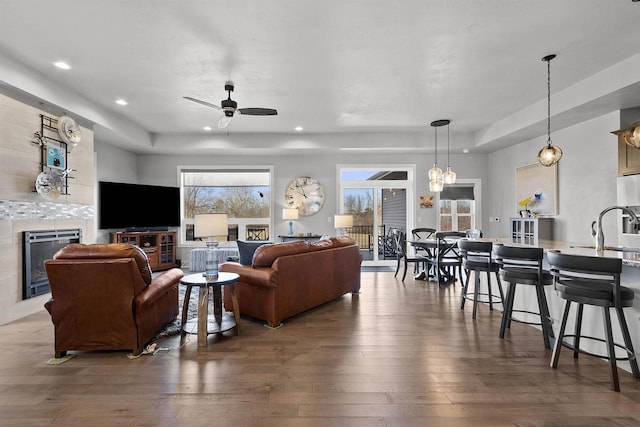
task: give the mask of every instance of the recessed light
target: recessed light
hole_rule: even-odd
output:
[[[67,63],[63,61],[56,61],[58,62],[54,62],[54,64],[57,68],[65,70],[70,70],[71,68],[71,66]]]
[[[117,99],[115,102],[119,105],[123,106],[128,105],[128,102],[126,100],[122,99]]]
[[[296,126],[295,129],[295,131],[299,131],[297,132],[303,131],[303,127],[299,126]]]
[[[211,131],[212,129],[213,128],[209,126],[205,126],[204,125],[203,130],[207,131]]]
[[[469,149],[465,148],[464,150],[463,148],[463,153],[467,154],[468,152],[469,154]]]

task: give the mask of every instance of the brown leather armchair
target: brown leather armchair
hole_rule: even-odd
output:
[[[63,357],[68,350],[119,350],[132,349],[135,355],[140,354],[147,343],[178,315],[178,286],[184,272],[177,268],[170,269],[153,278],[146,254],[139,247],[128,244],[70,244],[57,252],[53,258],[44,262],[53,297],[45,304],[54,324],[55,342],[55,357]]]

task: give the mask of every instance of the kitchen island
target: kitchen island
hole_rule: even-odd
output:
[[[481,238],[481,240],[509,246],[540,247],[546,251],[558,251],[565,254],[612,258],[621,258],[623,265],[620,284],[634,290],[635,295],[633,307],[625,308],[624,312],[636,355],[640,347],[640,248],[624,247],[605,247],[605,251],[598,255],[594,246],[578,244],[572,244],[559,241],[541,240],[534,244],[528,245],[515,242],[509,238]],[[600,307],[585,306],[582,328],[582,334],[587,336],[604,337],[604,331],[602,311]],[[565,301],[558,296],[555,290],[549,289],[547,294],[554,335],[559,331]],[[522,287],[516,295],[514,307],[534,312],[538,309],[535,290]],[[604,344],[589,340],[581,340],[581,349],[600,354],[607,354]],[[615,343],[624,343],[616,315],[612,312],[612,323]],[[575,314],[574,304],[567,327],[567,331],[573,331]],[[631,373],[630,364],[626,361],[619,361],[617,366]],[[616,348],[616,353],[619,357],[623,356],[623,349]],[[569,352],[563,352],[560,358],[566,358]],[[536,321],[532,318],[524,318],[528,321]],[[509,339],[507,334],[504,339]]]

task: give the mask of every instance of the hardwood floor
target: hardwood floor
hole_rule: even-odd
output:
[[[241,336],[221,337],[209,336],[209,347],[199,351],[195,335],[180,349],[178,335],[160,340],[157,346],[168,349],[130,361],[126,352],[78,352],[76,357],[56,367],[45,363],[53,356],[52,326],[45,310],[0,328],[0,425],[21,426],[191,426],[276,427],[524,426],[640,426],[640,382],[627,372],[620,370],[621,393],[610,391],[607,363],[584,355],[575,363],[568,351],[561,355],[559,370],[549,368],[551,350],[545,350],[539,330],[515,322],[503,341],[498,338],[501,310],[490,312],[485,304],[479,307],[476,321],[471,320],[471,307],[459,310],[460,286],[439,287],[433,282],[414,281],[409,276],[404,284],[389,273],[363,272],[361,294],[348,296],[296,317],[277,330],[267,329],[259,322],[243,318]]]

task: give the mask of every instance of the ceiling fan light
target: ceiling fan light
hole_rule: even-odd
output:
[[[563,154],[562,150],[558,147],[550,144],[548,144],[539,151],[538,156],[539,163],[544,166],[551,166],[557,163],[561,159]]]
[[[446,170],[442,175],[442,180],[444,184],[454,184],[456,181],[456,173],[448,166]]]
[[[220,118],[218,122],[218,128],[221,129],[227,128],[232,118],[232,116],[227,116],[225,115]]]

